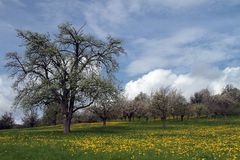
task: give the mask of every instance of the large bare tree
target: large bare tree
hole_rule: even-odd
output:
[[[48,34],[44,34],[28,31],[17,30],[18,37],[22,39],[26,51],[22,54],[12,52],[7,54],[8,62],[6,66],[11,69],[13,75],[16,79],[13,87],[18,93],[14,103],[19,106],[27,107],[42,106],[53,102],[57,103],[60,108],[63,115],[64,123],[64,133],[69,133],[73,113],[80,109],[85,108],[93,104],[98,94],[99,89],[104,87],[106,79],[112,79],[114,78],[113,74],[118,68],[116,57],[125,52],[120,41],[109,36],[105,41],[96,39],[95,37],[84,34],[83,27],[79,29],[74,28],[71,24],[66,23],[58,26],[59,33],[53,37]]]

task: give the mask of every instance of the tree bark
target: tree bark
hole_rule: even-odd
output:
[[[149,118],[150,117],[146,117],[146,121],[148,122]]]
[[[66,118],[64,120],[64,132],[65,134],[70,133],[70,128],[71,120]]]
[[[66,134],[71,132],[70,125],[71,127],[72,114],[74,113],[69,112],[65,114],[64,115],[64,133]]]
[[[131,122],[132,117],[130,116],[128,116],[128,121]]]
[[[184,115],[181,115],[181,121],[183,121]]]
[[[166,128],[166,117],[161,117],[161,121],[162,121],[163,128]]]
[[[106,124],[106,119],[103,119],[103,125],[105,128]]]

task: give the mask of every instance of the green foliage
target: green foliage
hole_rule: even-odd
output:
[[[30,110],[25,110],[24,113],[24,117],[22,118],[23,124],[23,126],[29,128],[38,126],[40,123],[40,121],[37,114],[37,111],[33,109],[28,109]]]
[[[119,94],[118,88],[114,85],[112,81],[109,80],[104,82],[104,87],[102,87],[98,94],[98,96],[95,100],[95,102],[89,109],[89,111],[96,115],[103,121],[103,125],[106,125],[106,121],[111,119],[117,117],[118,111],[119,111],[116,105]]]
[[[192,104],[192,106],[190,107],[192,107],[196,117],[201,118],[199,117],[204,116],[208,115],[208,108],[205,104],[201,103],[199,104]]]
[[[43,111],[43,116],[41,121],[43,122],[40,122],[44,125],[54,125],[63,123],[63,121],[62,114],[60,108],[56,105],[58,104],[51,103],[53,104],[50,104],[46,106],[45,107]]]
[[[12,114],[13,113],[9,113],[7,112],[3,114],[0,120],[0,129],[9,129],[13,128],[14,124],[14,120]]]

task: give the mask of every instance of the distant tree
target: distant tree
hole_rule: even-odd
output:
[[[240,113],[240,90],[236,88],[231,85],[226,85],[225,89],[224,87],[221,94],[214,95],[209,98],[208,104],[209,106],[209,111],[214,117],[217,116],[224,116],[237,114],[238,116]]]
[[[230,97],[226,94],[220,94],[212,96],[210,102],[211,108],[211,112],[213,112],[215,116],[222,115],[220,116],[225,116],[234,114],[234,110],[236,106],[236,104],[231,97]]]
[[[186,113],[187,119],[191,119],[189,118],[194,117],[196,113],[194,108],[193,105],[194,104],[188,103],[187,106],[187,112]]]
[[[42,120],[42,124],[47,125],[52,125],[61,124],[62,122],[62,115],[61,110],[58,106],[57,104],[51,103],[53,104],[49,104],[45,107],[44,107]]]
[[[166,88],[161,88],[152,95],[152,106],[153,106],[155,111],[160,117],[163,124],[164,129],[166,126],[166,122],[167,116],[169,112],[170,101],[170,97],[169,95],[170,89]]]
[[[133,116],[133,114],[127,114],[131,112],[133,113],[134,113],[134,111],[132,112],[132,109],[134,109],[134,106],[129,104],[133,101],[127,99],[124,95],[124,94],[120,92],[118,95],[117,100],[116,98],[116,103],[114,105],[115,109],[117,114],[115,118],[118,119],[122,119],[127,120],[127,118],[131,118],[129,119],[130,121]]]
[[[232,110],[227,112],[229,113],[227,114],[231,114],[238,115],[240,114],[240,90],[237,88],[231,85],[226,85],[226,86],[223,90],[221,94],[221,96],[224,96],[227,100],[232,102],[231,108],[228,108]]]
[[[123,112],[123,116],[126,121],[127,118],[129,122],[133,120],[131,119],[134,119],[135,113],[137,109],[136,110],[136,106],[135,106],[133,101],[131,100],[126,100],[124,105]]]
[[[69,133],[72,118],[74,113],[80,109],[88,107],[93,104],[98,95],[98,90],[103,87],[104,82],[106,78],[114,78],[113,74],[118,68],[116,57],[124,52],[120,40],[109,37],[105,41],[99,40],[92,36],[87,35],[83,33],[83,26],[79,29],[74,28],[71,24],[66,23],[58,26],[59,32],[54,38],[51,38],[49,34],[42,34],[34,32],[17,30],[17,34],[23,41],[23,45],[26,49],[24,54],[20,54],[13,52],[7,54],[8,62],[6,66],[7,67],[12,70],[12,76],[17,77],[13,87],[18,93],[15,102],[16,105],[32,107],[43,106],[52,102],[57,103],[62,112],[64,124],[64,133]]]
[[[95,114],[91,111],[90,110],[89,108],[84,108],[86,109],[81,110],[74,115],[73,120],[75,120],[75,122],[82,123],[84,122],[85,124],[85,122],[88,123],[101,121],[101,119]]]
[[[239,103],[240,101],[240,91],[239,89],[234,87],[235,86],[230,85],[226,85],[226,86],[223,90],[221,94],[222,95],[227,97],[233,101],[233,103]]]
[[[192,104],[206,103],[208,100],[210,96],[210,91],[207,89],[202,89],[201,91],[197,92],[195,92],[193,96],[190,97],[190,100]]]
[[[187,107],[187,102],[184,96],[180,95],[182,94],[176,91],[178,90],[172,90],[169,94],[170,111],[173,117],[177,116],[177,120],[179,116],[181,119],[182,122],[183,120],[183,119],[186,114],[188,108]]]
[[[35,109],[31,108],[29,109],[24,111],[24,117],[22,118],[23,124],[24,127],[28,127],[29,128],[38,126],[40,122],[38,118],[37,111]]]
[[[124,120],[133,121],[131,120],[135,118],[134,117],[136,110],[136,106],[134,104],[133,100],[130,100],[122,94],[119,94],[116,104],[116,107],[120,109],[118,110],[123,114],[119,114],[121,115],[120,118],[123,118]]]
[[[106,126],[106,121],[116,116],[114,115],[117,114],[117,106],[115,105],[117,101],[118,95],[118,90],[111,81],[108,82],[106,81],[105,87],[100,90],[102,91],[99,91],[99,94],[94,103],[89,109],[92,113],[96,114],[102,121],[103,122],[103,126]]]
[[[206,104],[200,103],[195,103],[197,104],[192,104],[191,106],[193,109],[194,115],[198,118],[202,117],[203,116],[208,116],[209,112],[208,107]]]
[[[142,117],[146,118],[147,121],[151,115],[150,104],[150,98],[144,93],[140,92],[134,99],[133,102],[135,106],[136,110],[135,114],[138,119],[140,119]]]
[[[12,113],[9,113],[7,112],[3,114],[0,120],[0,129],[9,129],[13,128],[14,124],[14,119],[12,115]]]
[[[194,96],[190,97],[191,105],[193,108],[193,112],[194,110],[195,114],[198,118],[202,116],[203,115],[208,116],[211,109],[210,108],[209,101],[210,103],[211,96],[210,91],[207,89],[202,89],[201,91],[197,92],[194,93]]]

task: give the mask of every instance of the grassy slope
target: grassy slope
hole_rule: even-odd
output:
[[[240,118],[235,118],[212,120],[203,119],[197,120],[191,120],[182,122],[174,121],[168,121],[168,125],[166,129],[162,129],[160,121],[144,122],[114,122],[108,123],[108,127],[102,127],[101,123],[85,124],[74,124],[72,127],[72,133],[68,135],[62,134],[62,126],[41,127],[30,129],[20,129],[4,130],[0,131],[0,160],[19,159],[28,159],[35,160],[49,159],[53,160],[66,159],[144,159],[226,159],[240,159]]]

